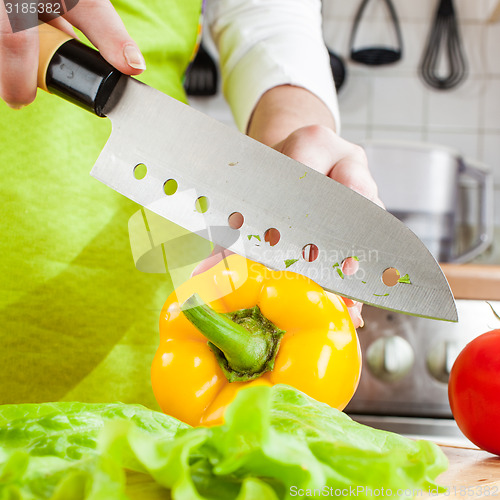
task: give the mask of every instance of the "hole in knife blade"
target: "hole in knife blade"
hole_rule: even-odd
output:
[[[195,207],[196,211],[200,213],[204,213],[208,211],[209,205],[209,201],[207,197],[205,196],[199,196],[195,202]]]
[[[395,286],[397,284],[400,277],[400,274],[398,270],[394,268],[390,267],[390,268],[385,269],[382,274],[382,281],[386,286],[391,287]]]
[[[228,216],[228,224],[231,228],[236,230],[241,228],[244,222],[244,216],[239,212],[234,212]]]
[[[275,246],[280,240],[281,235],[280,234],[279,230],[275,228],[270,228],[266,230],[264,234],[264,238],[265,242],[269,243],[270,246]]]
[[[341,267],[342,273],[346,276],[351,276],[355,274],[356,274],[359,269],[359,262],[356,258],[352,257],[347,257],[347,258],[343,260],[340,267]]]
[[[164,183],[163,187],[164,193],[169,196],[174,195],[178,188],[178,182],[174,179],[169,179]]]
[[[316,260],[319,254],[319,250],[317,246],[314,244],[308,244],[303,247],[302,252],[303,259],[309,262],[312,262]]]
[[[144,179],[147,173],[147,167],[145,164],[141,163],[135,166],[133,172],[135,179],[140,180]]]

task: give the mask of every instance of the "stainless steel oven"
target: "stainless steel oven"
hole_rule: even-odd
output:
[[[450,371],[456,356],[467,343],[478,335],[500,326],[500,321],[491,310],[500,311],[500,301],[470,300],[457,299],[457,306],[459,317],[459,323],[450,323],[409,316],[366,306],[362,309],[366,325],[358,331],[363,357],[363,369],[358,389],[345,411],[355,419],[365,424],[404,434],[438,438],[450,442],[468,443],[461,433],[453,419],[448,400],[447,384]]]

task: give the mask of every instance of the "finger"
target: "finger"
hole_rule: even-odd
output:
[[[208,257],[199,264],[198,264],[191,274],[192,277],[203,272],[209,269],[228,256],[234,253],[234,252],[228,250],[216,244],[213,250],[209,257]]]
[[[109,0],[80,0],[76,6],[63,16],[73,25],[82,31],[99,50],[104,58],[112,65],[120,71],[126,74],[133,75],[139,74],[147,68],[144,58],[137,45],[127,32],[122,21]]]
[[[13,32],[10,23],[4,4],[0,1],[0,96],[11,108],[18,109],[32,102],[36,97],[38,58],[38,31],[36,27]]]
[[[376,184],[369,171],[366,155],[362,148],[343,139],[332,130],[323,126],[309,126],[297,130],[283,141],[275,146],[277,150],[322,173],[358,192],[383,207],[383,205],[379,198]]]
[[[343,274],[347,276],[351,276],[355,274],[359,269],[359,259],[354,257],[348,257],[342,261],[341,268]]]
[[[284,140],[274,146],[275,149],[288,156],[326,175],[331,169],[336,156],[336,152],[332,142],[336,142],[336,135],[332,130],[322,126],[308,126],[297,130],[291,134]]]
[[[355,329],[360,328],[364,326],[364,321],[361,314],[362,306],[364,304],[343,297],[344,302],[345,302],[352,321]]]
[[[378,189],[365,161],[357,159],[355,155],[351,155],[343,158],[335,164],[328,175],[331,178],[357,192],[382,207],[384,207],[383,203],[378,196]]]

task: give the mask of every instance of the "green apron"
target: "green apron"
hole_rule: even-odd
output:
[[[165,274],[147,274],[136,269],[131,253],[127,223],[139,207],[89,176],[89,172],[110,132],[110,123],[40,90],[35,103],[20,111],[11,110],[0,102],[0,155],[1,165],[0,198],[2,202],[0,253],[0,404],[65,400],[138,402],[157,409],[151,389],[149,369],[158,343],[158,320],[161,307],[172,288]],[[181,81],[197,41],[202,0],[159,0],[149,1],[115,0],[114,4],[132,37],[137,41],[146,59],[148,69],[140,79],[178,99],[185,100]]]

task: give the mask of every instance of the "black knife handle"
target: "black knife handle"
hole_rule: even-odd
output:
[[[80,42],[65,35],[48,25],[42,25],[39,30],[40,36],[40,55],[38,81],[38,86],[71,102],[101,117],[105,116],[103,110],[122,74],[105,60],[98,51]]]

